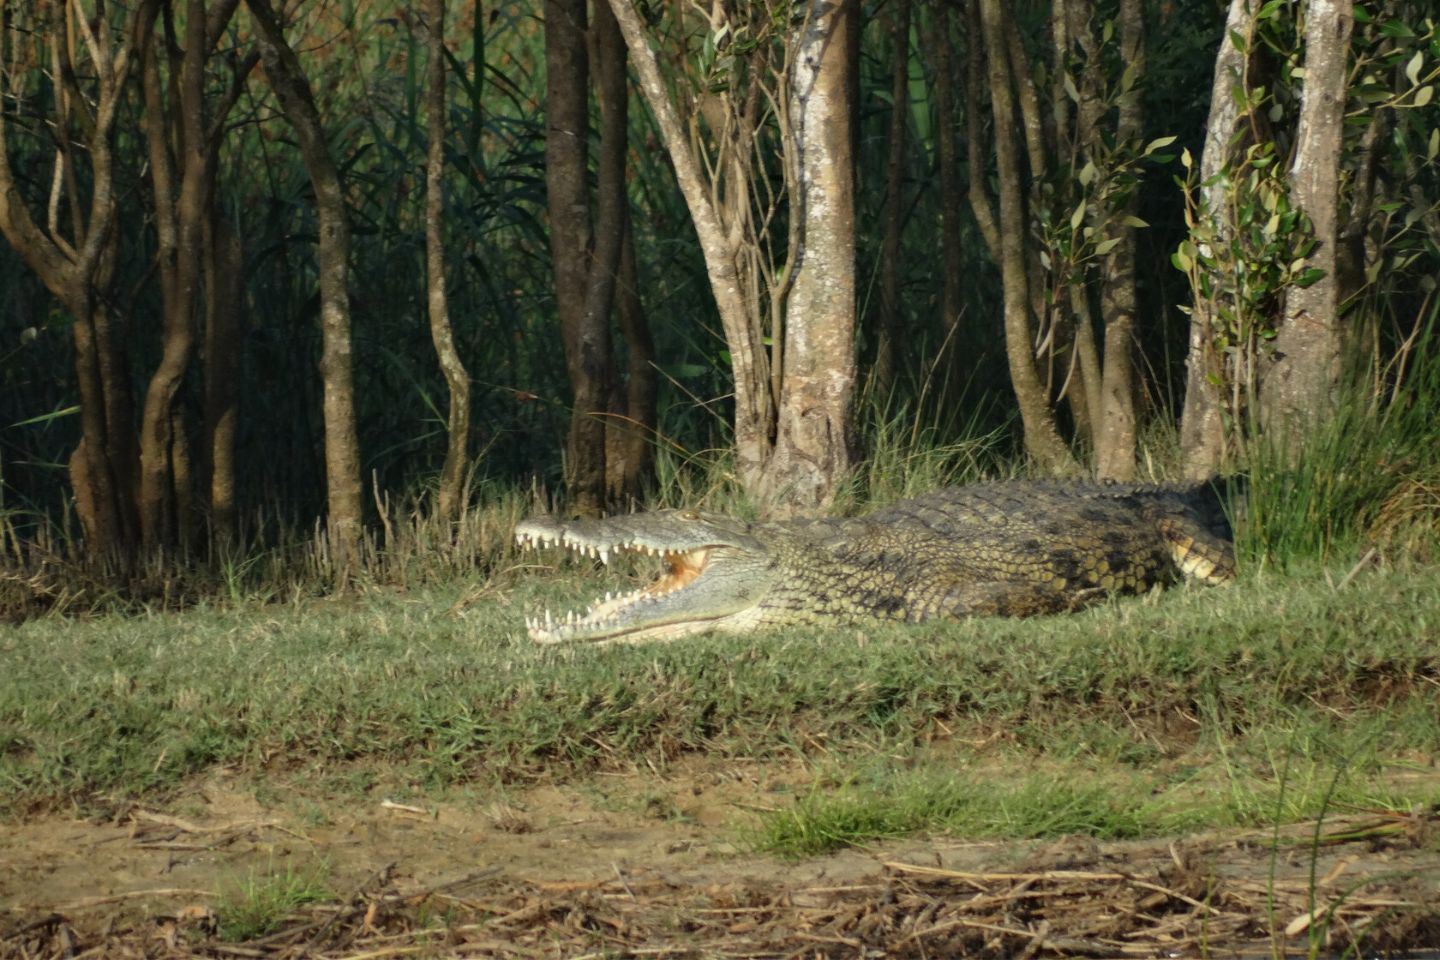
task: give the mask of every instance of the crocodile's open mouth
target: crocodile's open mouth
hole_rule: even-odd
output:
[[[647,585],[626,593],[608,592],[581,612],[572,611],[558,616],[548,609],[541,615],[525,618],[529,638],[538,643],[557,643],[578,640],[602,640],[639,633],[635,625],[648,623],[658,617],[661,624],[666,623],[660,601],[693,583],[704,572],[713,547],[703,547],[686,550],[666,550],[631,541],[599,543],[563,533],[553,536],[517,533],[517,542],[524,547],[561,546],[576,553],[598,559],[608,565],[613,556],[627,553],[658,557],[664,566],[657,577]]]

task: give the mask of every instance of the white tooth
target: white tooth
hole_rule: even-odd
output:
[[[602,563],[608,565],[609,561],[609,547],[599,549],[599,557]]]

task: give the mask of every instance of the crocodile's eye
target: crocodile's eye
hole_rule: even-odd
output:
[[[679,515],[681,519],[689,521],[699,520],[700,516],[698,512],[694,510],[684,510]]]

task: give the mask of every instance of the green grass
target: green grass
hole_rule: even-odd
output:
[[[1182,762],[1159,761],[1144,767],[1089,758],[1084,763],[1004,750],[980,763],[947,752],[937,757],[924,750],[916,764],[842,764],[837,777],[818,776],[806,793],[787,806],[764,814],[752,840],[757,849],[789,856],[804,856],[918,832],[945,833],[970,839],[1037,839],[1079,834],[1101,840],[1121,840],[1231,827],[1262,827],[1360,810],[1407,811],[1414,804],[1440,800],[1440,777],[1430,777],[1426,784],[1399,787],[1389,782],[1390,769],[1371,739],[1336,727],[1289,732],[1284,755],[1264,763],[1263,744],[1270,736],[1188,751]],[[1237,769],[1228,762],[1231,750],[1250,752],[1259,747],[1258,762]],[[1348,743],[1352,749],[1345,757],[1315,746],[1321,736],[1325,744]]]
[[[304,904],[334,899],[328,884],[329,869],[325,863],[316,863],[302,869],[289,864],[279,869],[271,868],[262,873],[254,870],[222,887],[216,908],[220,939],[229,942],[242,942],[261,937],[280,928],[289,914]]]
[[[1440,573],[1430,568],[1367,570],[1339,591],[1317,570],[1298,575],[1255,574],[1226,589],[1179,589],[1052,618],[779,632],[747,638],[705,637],[634,647],[536,648],[519,635],[523,611],[593,593],[599,578],[538,570],[506,590],[425,589],[285,604],[205,607],[153,616],[34,620],[0,637],[0,808],[15,814],[65,803],[91,807],[172,790],[188,776],[222,764],[267,780],[283,774],[342,784],[364,770],[361,792],[379,781],[419,793],[470,783],[502,784],[647,763],[659,765],[686,751],[717,757],[792,757],[863,765],[879,755],[909,755],[938,738],[1024,770],[1033,762],[1089,764],[1117,771],[1226,769],[1240,796],[1279,780],[1286,757],[1324,769],[1353,754],[1349,766],[1368,770],[1398,759],[1433,763],[1439,741]],[[995,790],[1023,789],[1023,775],[996,780]]]

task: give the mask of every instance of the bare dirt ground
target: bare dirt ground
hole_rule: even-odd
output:
[[[1409,817],[1358,815],[1321,824],[1287,828],[1278,845],[1270,832],[1202,836],[1159,842],[1099,844],[1089,840],[975,843],[945,837],[893,842],[792,862],[746,851],[736,824],[783,801],[775,792],[800,778],[780,765],[696,766],[659,775],[600,776],[513,792],[503,799],[408,806],[373,796],[341,801],[277,789],[262,803],[222,772],[158,808],[130,805],[99,821],[47,815],[2,826],[0,841],[0,957],[615,957],[1272,956],[1339,953],[1358,941],[1367,956],[1440,949],[1440,811],[1417,811]],[[276,928],[243,941],[225,940],[223,913],[244,888],[278,876],[321,876],[328,896],[278,915]]]

